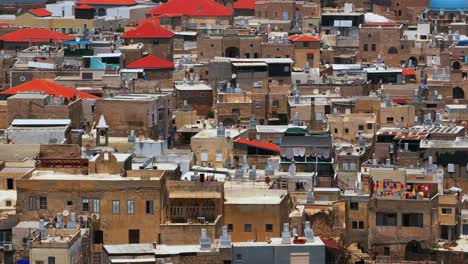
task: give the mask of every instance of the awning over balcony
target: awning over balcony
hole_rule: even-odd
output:
[[[280,148],[276,144],[267,142],[262,142],[254,140],[250,140],[245,138],[239,138],[235,140],[235,143],[243,144],[244,145],[249,145],[247,146],[258,148],[272,151],[276,152],[280,152]]]

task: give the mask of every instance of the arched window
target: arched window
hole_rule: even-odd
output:
[[[459,70],[461,67],[460,62],[456,61],[452,64],[453,71],[454,70]]]
[[[388,54],[398,54],[398,50],[394,47],[392,47],[388,49]]]
[[[455,87],[454,89],[453,87],[453,98],[456,99],[464,99],[464,93],[463,89],[459,87]]]

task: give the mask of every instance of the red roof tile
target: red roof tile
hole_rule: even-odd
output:
[[[233,4],[234,9],[248,9],[253,10],[255,9],[255,5],[257,1],[262,1],[260,0],[239,0]]]
[[[5,23],[0,23],[0,27],[7,27],[11,26],[11,24]]]
[[[174,35],[174,33],[161,27],[158,23],[149,21],[144,21],[140,23],[137,27],[126,32],[122,35],[122,38],[128,38],[126,39],[133,38],[172,38]]]
[[[256,141],[257,140],[251,140],[244,138],[238,138],[233,142],[246,145],[254,147],[268,150],[276,152],[280,152],[280,150],[279,146],[273,143]]]
[[[214,16],[212,17],[221,16],[232,16],[233,10],[227,7],[212,0],[193,0],[189,1],[185,0],[169,0],[168,2],[157,7],[151,10],[146,14],[151,15],[163,15],[169,13],[179,13],[188,16]]]
[[[40,79],[36,79],[11,88],[1,92],[0,94],[9,95],[13,95],[22,92],[43,92],[50,95],[54,95],[55,97],[62,96],[65,98],[71,98],[75,96],[79,96],[81,98],[95,99],[99,98],[99,97],[86,93],[80,91],[72,88],[67,87],[57,84],[50,80]]]
[[[95,8],[87,4],[82,4],[80,5],[75,7],[75,9],[93,9]]]
[[[76,39],[75,37],[47,29],[37,29],[39,28],[33,29],[22,28],[12,32],[8,33],[0,37],[0,40],[6,42],[31,42],[35,43],[40,42],[48,42],[51,40],[54,42],[62,42]]]
[[[38,8],[34,9],[31,9],[27,11],[39,17],[47,17],[52,15],[52,12],[51,12],[44,8]]]
[[[288,37],[288,40],[294,42],[318,42],[321,40],[318,38],[307,34],[303,34],[301,35],[293,35]]]
[[[174,68],[174,64],[173,62],[162,59],[153,55],[149,55],[147,56],[142,58],[131,63],[127,65],[127,68],[140,69],[172,69]]]
[[[77,3],[78,4],[101,5],[135,5],[138,3],[134,0],[78,0]]]

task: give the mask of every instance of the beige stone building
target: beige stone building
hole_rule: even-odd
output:
[[[372,138],[377,130],[376,125],[376,115],[372,113],[350,113],[340,114],[336,113],[327,115],[328,125],[329,130],[333,137],[335,143],[341,142],[354,143],[358,142],[359,135],[366,138]]]

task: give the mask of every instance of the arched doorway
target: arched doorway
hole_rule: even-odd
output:
[[[464,97],[464,90],[462,88],[458,87],[454,87],[453,90],[453,99],[464,99],[465,95]]]
[[[421,243],[415,240],[409,241],[405,248],[405,260],[418,260],[420,256],[420,254],[422,254],[424,253],[422,248]]]
[[[452,65],[452,69],[454,70],[458,70],[462,67],[461,66],[459,61],[455,61]]]
[[[240,56],[240,52],[239,48],[235,47],[228,47],[225,51],[225,56],[227,57],[234,58],[238,58]]]
[[[408,61],[408,64],[412,63],[411,64],[411,66],[416,67],[418,63],[417,59],[414,57],[410,57]]]

